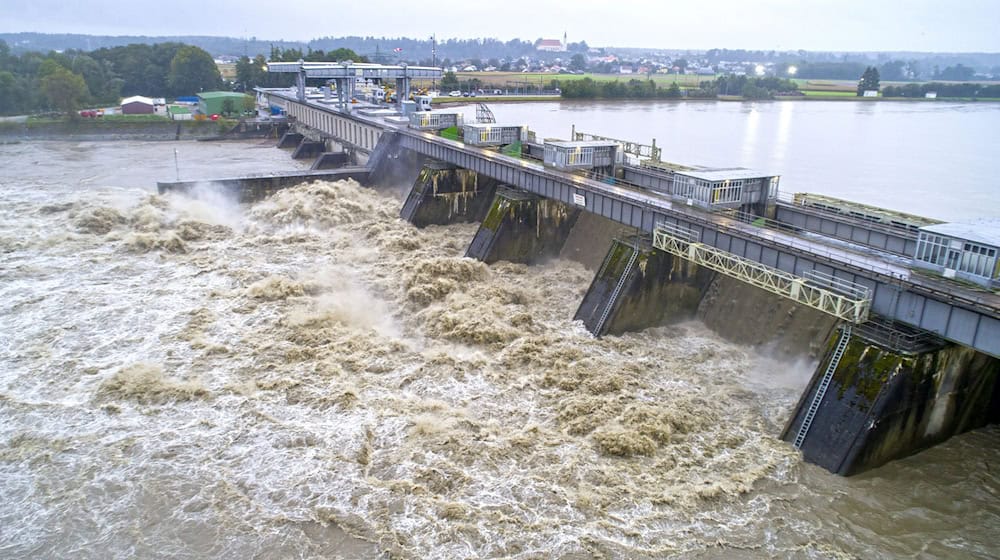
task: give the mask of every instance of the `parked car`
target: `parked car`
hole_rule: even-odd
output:
[[[468,92],[463,92],[462,95],[462,97],[469,97],[470,93]]]
[[[462,96],[462,92],[458,90],[454,90],[450,92],[449,93],[448,95],[452,97],[460,97]]]
[[[494,94],[492,95],[503,95],[503,91],[499,89],[494,89],[492,93]]]

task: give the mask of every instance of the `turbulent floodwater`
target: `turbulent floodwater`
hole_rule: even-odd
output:
[[[847,558],[864,557],[986,558],[995,554],[995,534],[1000,525],[1000,429],[988,428],[854,479],[839,478],[807,464],[778,435],[811,372],[811,364],[778,364],[720,339],[696,322],[595,341],[572,316],[593,274],[577,263],[559,260],[543,266],[485,265],[462,257],[475,225],[416,229],[398,219],[400,189],[371,190],[351,182],[313,183],[246,207],[220,197],[209,184],[193,196],[156,196],[155,180],[232,175],[294,166],[285,153],[264,144],[56,143],[0,145],[0,558],[663,558]]]

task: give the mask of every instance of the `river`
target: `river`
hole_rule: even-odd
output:
[[[156,180],[207,178],[301,167],[267,143],[41,142],[0,147],[0,558],[867,558],[872,557],[991,558],[1000,524],[1000,429],[990,426],[849,480],[807,464],[777,436],[811,374],[812,363],[782,363],[721,339],[696,322],[595,340],[571,318],[593,274],[577,263],[559,260],[540,266],[486,265],[461,258],[475,225],[415,229],[397,219],[405,184],[365,190],[352,183],[318,183],[280,192],[269,200],[242,206],[206,187],[192,196],[155,196]],[[612,129],[601,122],[647,122],[650,105],[601,116],[602,103],[550,113],[551,104],[492,107],[501,119],[538,110],[538,132],[555,136],[567,120],[585,131],[638,139],[651,128]],[[756,130],[774,130],[784,104],[762,104]],[[719,103],[735,136],[747,126],[740,104]],[[667,160],[709,162],[707,157],[683,157],[672,148]],[[832,107],[851,115],[859,108],[845,102]],[[827,173],[841,165],[821,156]],[[712,111],[707,104],[672,112]],[[923,105],[905,105],[919,120]],[[975,215],[975,204],[955,213]],[[980,193],[995,206],[995,192]]]
[[[528,124],[538,136],[568,139],[573,125],[579,131],[649,144],[654,138],[666,161],[721,167],[746,167],[782,176],[782,191],[819,193],[948,221],[1000,215],[1000,158],[995,157],[996,130],[1000,130],[1000,103],[810,101],[752,102],[649,102],[605,101],[491,104],[499,123]],[[474,118],[474,110],[465,108],[468,115]]]

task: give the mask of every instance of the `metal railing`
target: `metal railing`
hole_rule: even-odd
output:
[[[943,346],[944,341],[929,331],[918,330],[907,327],[881,317],[872,317],[870,321],[857,326],[857,334],[870,342],[896,352],[914,354]]]
[[[800,277],[698,242],[698,232],[671,224],[660,224],[654,229],[653,243],[654,247],[739,280],[820,311],[853,323],[861,323],[867,320],[870,312],[871,300],[866,288],[839,280],[836,284],[828,279],[822,281],[827,285],[821,285],[814,279]]]

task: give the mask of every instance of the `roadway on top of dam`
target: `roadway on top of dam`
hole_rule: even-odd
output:
[[[512,186],[586,210],[649,233],[661,222],[692,231],[700,242],[796,275],[813,269],[868,288],[874,313],[936,334],[1000,358],[1000,295],[914,272],[901,257],[850,245],[816,235],[802,236],[775,229],[767,229],[677,203],[669,194],[627,185],[614,185],[551,169],[532,161],[527,161],[413,129],[378,117],[340,111],[320,101],[298,100],[290,90],[260,90],[285,108],[298,124],[314,129],[325,137],[371,153],[385,132],[392,132],[401,146],[423,155],[484,174]],[[337,134],[337,129],[352,123],[380,133],[345,140]]]

